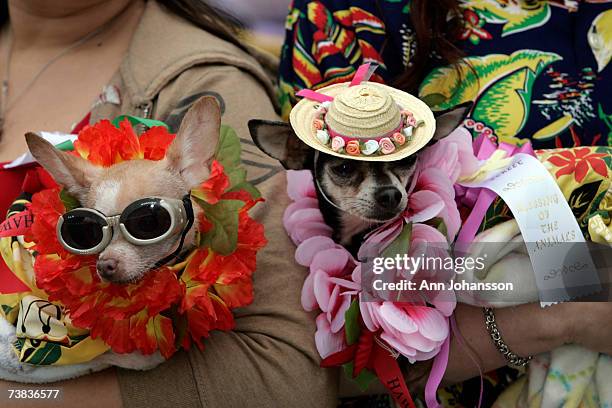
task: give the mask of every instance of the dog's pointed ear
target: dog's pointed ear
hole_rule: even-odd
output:
[[[299,170],[308,168],[309,164],[312,159],[313,150],[299,139],[293,130],[290,124],[283,122],[260,120],[250,120],[248,125],[253,142],[265,153],[271,157],[278,160],[286,169]]]
[[[444,138],[450,134],[454,130],[461,125],[473,106],[473,102],[467,102],[457,106],[452,109],[435,113],[436,119],[436,130],[432,142],[434,142]]]
[[[83,201],[95,177],[100,173],[100,169],[83,158],[58,150],[50,143],[35,133],[27,133],[25,136],[28,147],[31,153],[38,162],[49,172],[56,182],[62,186],[71,194]]]
[[[206,96],[197,100],[185,114],[175,139],[170,146],[166,155],[170,168],[178,172],[189,187],[196,187],[207,179],[210,173],[210,167],[218,146],[220,136],[221,114],[219,104],[214,96]]]

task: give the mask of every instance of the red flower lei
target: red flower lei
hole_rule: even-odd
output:
[[[100,338],[117,353],[130,353],[138,350],[147,356],[158,350],[167,359],[181,346],[188,349],[192,342],[202,349],[202,341],[213,330],[232,330],[235,324],[231,309],[249,305],[253,301],[252,275],[256,266],[256,252],[266,245],[263,226],[249,217],[248,210],[260,200],[240,186],[246,186],[243,176],[231,184],[221,161],[233,167],[239,164],[219,156],[213,163],[210,178],[191,194],[204,210],[198,220],[202,237],[214,233],[218,219],[208,219],[206,209],[212,211],[228,202],[233,203],[234,214],[227,214],[228,218],[237,217],[237,238],[232,246],[233,250],[223,256],[214,248],[216,240],[202,239],[200,246],[192,251],[186,260],[176,265],[162,267],[148,272],[139,283],[120,285],[101,281],[95,269],[96,256],[80,256],[69,253],[58,242],[55,231],[58,219],[67,209],[69,201],[58,186],[44,189],[33,195],[31,209],[35,221],[25,239],[34,244],[33,249],[37,254],[34,266],[37,286],[48,294],[50,301],[62,304],[73,326],[89,330],[92,338]],[[74,144],[75,152],[96,165],[107,167],[122,161],[138,159],[161,160],[174,137],[163,127],[153,127],[138,138],[128,120],[123,120],[116,128],[110,121],[104,120],[83,130]],[[239,148],[238,137],[226,128],[224,134],[225,151]]]

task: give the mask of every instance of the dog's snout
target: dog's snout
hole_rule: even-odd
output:
[[[106,280],[111,280],[116,275],[118,268],[118,261],[114,259],[99,259],[96,265],[98,273],[100,277]]]
[[[398,188],[394,187],[384,187],[376,191],[375,196],[376,203],[382,208],[386,210],[393,210],[397,208],[400,203],[402,199],[402,194]]]

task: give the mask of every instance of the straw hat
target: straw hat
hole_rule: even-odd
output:
[[[433,137],[435,130],[435,120],[432,112],[426,104],[414,96],[385,85],[366,81],[352,86],[348,83],[331,85],[313,92],[303,93],[306,97],[293,108],[290,115],[290,122],[297,136],[309,146],[324,153],[348,159],[367,161],[394,161],[402,159],[415,153],[426,145]]]

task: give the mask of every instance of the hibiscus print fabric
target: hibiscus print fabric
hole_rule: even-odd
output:
[[[612,1],[600,0],[575,1],[517,0],[460,0],[464,28],[456,42],[467,55],[457,68],[443,65],[432,55],[430,73],[423,79],[419,95],[434,111],[448,109],[470,100],[474,105],[465,124],[475,137],[483,133],[495,141],[519,144],[531,139],[535,149],[599,145],[612,145],[612,63]],[[285,116],[296,101],[295,93],[304,88],[316,88],[350,79],[359,65],[367,61],[380,65],[373,80],[391,83],[411,65],[417,45],[410,13],[411,0],[294,0],[287,22],[287,35],[282,54],[280,80],[280,97]]]

